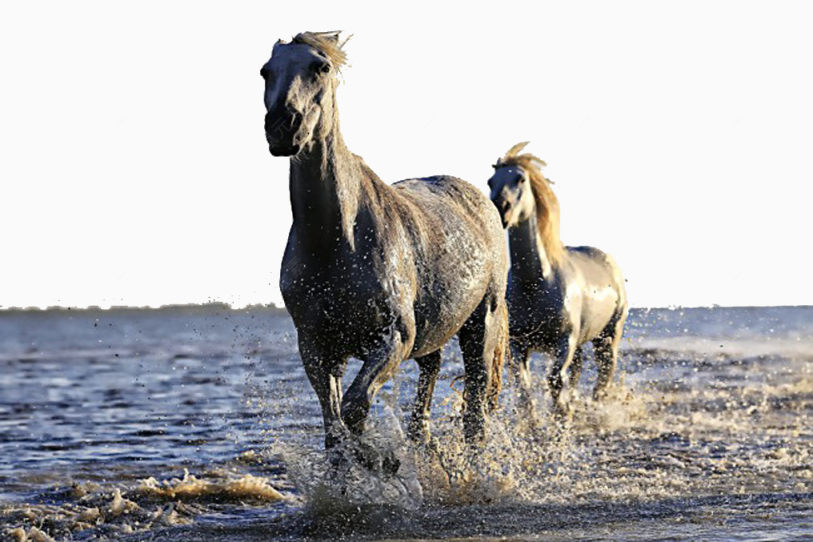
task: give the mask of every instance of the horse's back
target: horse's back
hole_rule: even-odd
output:
[[[485,232],[492,233],[502,229],[498,213],[486,196],[471,184],[454,176],[439,175],[430,177],[407,179],[397,182],[392,185],[403,198],[417,206],[420,213],[429,216],[445,216],[449,218],[455,217],[473,223]],[[455,213],[450,217],[449,212]]]
[[[583,294],[582,318],[583,336],[596,336],[608,322],[627,313],[627,302],[623,276],[615,260],[608,254],[594,247],[585,246],[567,247],[568,258],[584,282],[582,290]]]
[[[581,270],[591,282],[605,282],[609,276],[615,282],[621,279],[620,269],[614,259],[607,253],[597,248],[590,246],[566,246],[567,253],[570,258]]]
[[[430,177],[402,180],[392,185],[404,205],[401,209],[402,213],[412,215],[408,218],[424,236],[429,236],[434,244],[444,245],[450,243],[457,247],[455,253],[470,259],[479,260],[478,254],[464,255],[465,248],[472,243],[486,247],[488,254],[483,254],[490,260],[493,253],[499,262],[502,254],[508,255],[504,243],[504,235],[499,215],[495,207],[485,195],[467,181],[451,176],[434,176]]]
[[[396,209],[410,236],[418,280],[415,304],[418,336],[415,347],[421,351],[441,345],[458,330],[490,289],[500,296],[504,296],[507,265],[507,251],[500,219],[495,207],[479,190],[463,180],[448,175],[404,180],[393,185],[399,203]]]

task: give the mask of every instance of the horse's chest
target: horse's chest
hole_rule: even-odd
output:
[[[357,335],[361,335],[388,324],[392,313],[384,285],[371,273],[369,268],[352,261],[335,260],[318,265],[312,263],[283,266],[280,286],[286,306],[291,314],[297,327],[318,330],[319,334],[332,335],[348,340]]]
[[[294,276],[289,276],[281,282],[281,289],[287,306],[293,307],[295,311],[300,312],[330,315],[340,313],[344,316],[352,315],[363,311],[371,299],[375,297],[376,288],[369,284],[364,284],[355,278],[340,274],[336,275],[323,272],[302,272]]]
[[[554,343],[570,325],[570,320],[564,305],[564,297],[561,290],[557,285],[540,281],[532,284],[525,284],[514,282],[509,283],[507,297],[510,319],[511,336],[520,340],[533,347],[541,347]]]

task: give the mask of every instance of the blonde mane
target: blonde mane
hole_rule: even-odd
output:
[[[346,54],[342,49],[349,37],[340,43],[339,38],[340,31],[330,31],[328,32],[303,32],[298,34],[293,38],[292,42],[308,45],[323,53],[330,61],[337,70],[346,64],[347,58]]]
[[[498,160],[494,167],[516,166],[522,168],[528,176],[536,206],[537,226],[543,246],[551,263],[559,263],[564,255],[564,248],[560,238],[560,209],[558,201],[550,186],[550,182],[544,176],[540,168],[546,165],[544,161],[530,153],[519,154],[529,142],[521,142],[511,147],[507,152],[504,157]]]

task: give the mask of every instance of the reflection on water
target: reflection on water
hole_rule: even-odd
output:
[[[396,475],[371,472],[351,464],[336,470],[326,464],[321,448],[321,415],[298,358],[294,328],[286,316],[262,310],[84,311],[0,314],[0,535],[13,540],[111,539],[258,540],[304,537],[421,538],[656,539],[793,539],[813,532],[813,428],[813,308],[634,310],[626,333],[618,382],[606,402],[595,404],[588,397],[596,370],[587,362],[572,422],[564,429],[551,423],[540,377],[536,425],[516,414],[510,390],[505,390],[483,455],[473,458],[461,444],[460,397],[448,384],[463,370],[457,347],[447,348],[432,415],[433,447],[417,450],[406,444],[401,428],[416,382],[415,365],[407,361],[398,377],[380,393],[364,438],[369,445],[397,456],[402,463]],[[532,361],[539,377],[547,362],[539,356]]]

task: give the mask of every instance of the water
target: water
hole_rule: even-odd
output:
[[[410,361],[380,394],[364,437],[371,447],[396,455],[402,464],[394,476],[351,465],[338,472],[326,465],[321,449],[321,415],[298,358],[294,328],[284,312],[208,309],[22,312],[0,314],[0,540],[261,540],[310,538],[429,539],[650,540],[788,540],[813,536],[813,308],[725,308],[633,311],[626,331],[619,374],[609,399],[598,406],[587,398],[596,374],[588,357],[572,422],[564,429],[548,418],[548,403],[539,385],[537,426],[517,417],[508,389],[490,428],[490,442],[478,460],[460,445],[459,393],[450,384],[463,370],[458,349],[449,346],[435,396],[432,425],[436,451],[414,450],[404,439],[402,429],[418,372]],[[535,374],[540,375],[546,361],[534,358]]]

